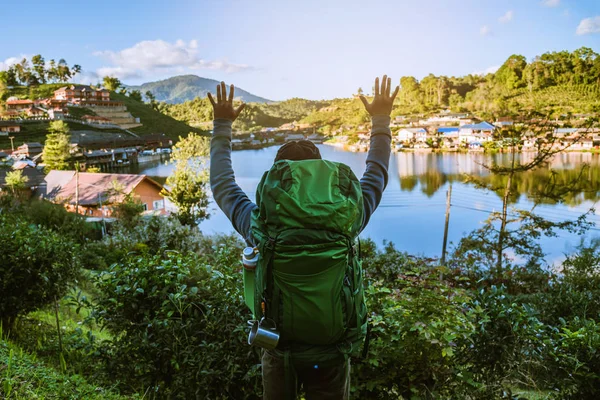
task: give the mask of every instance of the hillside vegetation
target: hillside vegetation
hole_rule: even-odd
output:
[[[423,115],[449,109],[456,112],[469,110],[483,118],[513,114],[526,110],[534,110],[554,115],[565,113],[595,113],[600,111],[600,56],[590,48],[582,48],[571,52],[565,51],[545,53],[528,62],[523,55],[511,55],[495,73],[484,76],[471,74],[463,77],[437,76],[430,74],[420,80],[410,76],[401,77],[399,83],[401,89],[397,97],[393,115]],[[273,127],[293,121],[310,124],[327,133],[337,130],[342,125],[359,125],[368,121],[368,117],[357,97],[353,99],[336,99],[328,101],[316,101],[295,99],[269,104],[249,104],[234,126],[240,130],[259,130],[265,127]],[[197,99],[177,105],[162,104],[159,110],[175,118],[196,125],[209,122],[211,117],[211,107],[206,99]],[[366,94],[362,88],[357,88],[357,95]]]
[[[199,129],[191,127],[184,122],[156,110],[151,106],[121,93],[111,92],[111,99],[123,102],[134,117],[140,118],[142,126],[130,130],[139,135],[162,133],[176,140],[179,136],[185,136],[190,132],[202,133]],[[52,97],[55,90],[69,83],[53,83],[33,86],[17,86],[4,89],[0,88],[0,110],[7,98],[12,97],[34,100]],[[26,142],[39,142],[44,144],[50,121],[26,121],[21,124],[21,132],[17,133],[14,140],[15,147]],[[123,130],[115,128],[107,129],[101,129],[93,126],[67,121],[71,131],[83,130],[101,132],[109,134],[114,133],[124,134]],[[93,109],[70,107],[69,111],[72,116],[79,118],[86,114],[95,115]],[[0,149],[11,149],[11,144],[8,136],[0,136]]]

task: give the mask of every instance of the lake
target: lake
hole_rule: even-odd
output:
[[[449,241],[455,243],[467,233],[480,227],[491,211],[501,210],[502,202],[498,194],[480,189],[464,182],[464,173],[492,179],[481,164],[490,158],[480,153],[419,153],[401,152],[392,154],[390,162],[389,182],[380,205],[361,237],[372,237],[380,246],[385,241],[391,241],[400,249],[410,253],[431,256],[440,256],[442,247],[446,204],[446,192],[452,183],[452,196],[449,229]],[[270,147],[266,149],[235,151],[232,157],[236,179],[241,188],[253,199],[262,174],[272,165],[278,147]],[[549,167],[555,170],[557,179],[568,180],[576,177],[583,165],[590,165],[585,171],[585,179],[590,183],[600,183],[600,155],[588,153],[566,153],[555,156]],[[536,213],[553,221],[573,219],[590,209],[600,197],[600,193],[595,188],[588,192],[580,193],[569,198],[566,204],[545,204],[537,206]],[[543,171],[517,178],[519,191],[513,198],[515,208],[529,209],[533,204],[531,198],[547,174]],[[542,238],[542,246],[548,254],[547,261],[551,263],[561,259],[577,245],[582,238],[563,232],[557,238]],[[319,145],[323,158],[344,163],[350,166],[360,179],[364,170],[366,153],[353,153],[329,145]],[[211,217],[199,226],[203,231],[209,233],[221,233],[234,232],[230,223],[213,201],[210,208]],[[173,167],[167,164],[143,164],[138,167],[140,173],[163,178],[170,174]],[[586,238],[600,237],[600,209],[589,218],[596,223],[596,227],[587,233]],[[510,155],[500,154],[494,156],[497,162],[506,161]],[[517,155],[525,159],[533,157],[530,152]]]

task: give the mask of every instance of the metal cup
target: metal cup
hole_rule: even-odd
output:
[[[275,349],[278,343],[280,336],[276,329],[276,325],[274,321],[270,319],[263,318],[259,321],[256,320],[252,322],[252,326],[248,338],[248,345],[257,346],[269,350]]]

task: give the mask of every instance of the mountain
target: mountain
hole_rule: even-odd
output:
[[[151,91],[158,101],[162,101],[172,104],[176,104],[191,100],[197,97],[205,97],[209,91],[214,95],[216,87],[219,82],[215,80],[200,77],[193,75],[181,75],[158,81],[145,83],[140,86],[127,86],[132,90],[140,90],[143,94],[147,91]],[[246,91],[236,87],[235,92],[236,98],[246,102],[252,102],[265,103],[270,102],[270,100],[257,96]]]

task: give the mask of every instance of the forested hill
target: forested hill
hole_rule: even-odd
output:
[[[200,77],[193,75],[182,75],[173,77],[160,81],[145,83],[140,86],[129,86],[128,89],[135,90],[140,90],[143,94],[147,91],[151,91],[158,101],[174,104],[181,103],[192,100],[198,97],[206,97],[207,93],[211,92],[214,96],[216,87],[219,82],[215,80]],[[242,89],[236,88],[235,92],[236,98],[246,102],[266,103],[270,100],[252,94]]]
[[[476,113],[480,118],[490,118],[532,109],[551,115],[566,113],[600,113],[600,56],[590,48],[581,48],[574,51],[548,52],[529,61],[522,55],[511,55],[496,72],[485,75],[468,75],[460,77],[437,76],[430,74],[420,80],[410,76],[401,77],[398,82],[401,88],[392,115],[424,115],[448,108],[455,112],[468,111]],[[359,100],[355,98],[318,101],[295,99],[269,104],[249,104],[234,126],[239,130],[257,130],[264,127],[272,127],[295,121],[311,125],[326,133],[332,132],[342,125],[360,126],[369,119]],[[199,98],[177,105],[162,104],[159,110],[177,119],[196,125],[210,121],[211,115],[210,105],[206,99]],[[370,92],[372,88],[357,88],[357,94]]]

